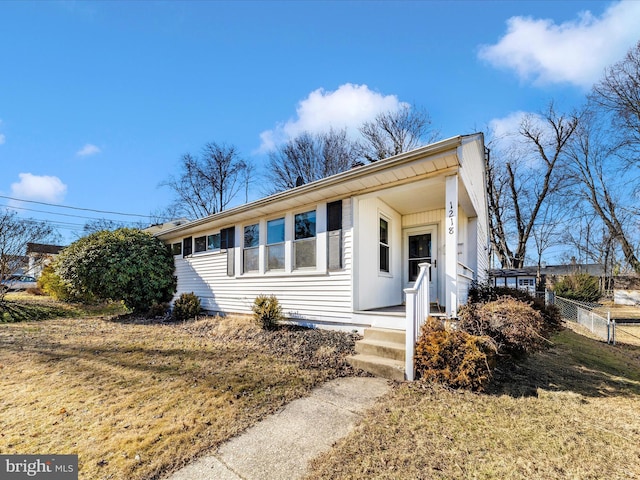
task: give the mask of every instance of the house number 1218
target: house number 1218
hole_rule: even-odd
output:
[[[455,231],[454,220],[454,211],[452,202],[450,202],[450,208],[448,214],[448,216],[450,220],[450,224],[448,228],[448,234],[453,235]]]

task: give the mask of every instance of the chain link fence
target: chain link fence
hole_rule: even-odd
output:
[[[615,320],[611,320],[609,311],[604,317],[603,312],[597,313],[593,310],[603,306],[601,304],[588,302],[577,301],[556,296],[552,294],[547,297],[548,303],[555,304],[559,309],[563,319],[580,324],[602,339],[615,345],[616,341],[616,324]]]

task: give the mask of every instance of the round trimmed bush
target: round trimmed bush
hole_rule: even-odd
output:
[[[254,319],[262,328],[268,330],[275,329],[283,317],[281,307],[278,300],[275,295],[260,295],[255,298],[252,308]]]
[[[158,239],[147,233],[137,229],[122,228],[114,231],[103,231],[94,233],[78,240],[62,251],[55,264],[55,272],[70,289],[73,295],[91,295],[97,299],[123,301],[126,307],[138,313],[146,313],[153,304],[169,301],[175,291],[176,281],[173,257],[165,245]]]
[[[190,293],[182,293],[179,298],[175,300],[172,312],[172,319],[177,320],[186,320],[194,318],[201,313],[202,310],[199,298],[192,292]]]

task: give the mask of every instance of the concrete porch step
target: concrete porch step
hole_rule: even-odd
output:
[[[406,336],[404,331],[391,329],[377,328],[366,328],[364,331],[364,338],[356,342],[355,349],[357,354],[346,358],[353,367],[361,369],[377,376],[393,380],[402,381],[405,379],[405,350],[406,352],[405,340]]]
[[[371,355],[359,354],[347,357],[347,361],[355,368],[359,368],[376,376],[398,381],[405,381],[404,361],[397,360]]]
[[[376,340],[365,338],[365,339],[357,341],[355,347],[356,352],[363,355],[371,355],[404,362],[405,358],[405,345],[400,343],[381,340]]]
[[[404,330],[398,330],[382,328],[366,328],[364,331],[364,340],[381,341],[395,343],[401,345],[404,349],[406,335]]]

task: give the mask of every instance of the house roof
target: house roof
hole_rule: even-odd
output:
[[[379,161],[358,167],[242,205],[156,233],[158,237],[166,239],[179,232],[186,235],[201,230],[203,226],[214,222],[222,226],[226,224],[237,223],[253,218],[273,214],[283,210],[294,209],[322,201],[328,201],[350,195],[374,191],[390,185],[399,185],[435,175],[440,175],[448,169],[455,170],[460,166],[456,149],[465,143],[481,139],[482,133],[458,136],[447,139]],[[427,157],[430,162],[423,162]]]
[[[587,273],[591,275],[598,276],[603,275],[604,271],[604,267],[600,264],[585,264],[573,263],[564,265],[548,265],[541,267],[540,271],[541,275],[568,275],[576,273]],[[532,276],[537,276],[537,266],[527,266],[519,269],[491,269],[489,273],[491,277],[509,277]]]
[[[27,254],[49,254],[54,255],[60,253],[61,250],[65,248],[64,246],[46,244],[34,243],[27,243]]]

